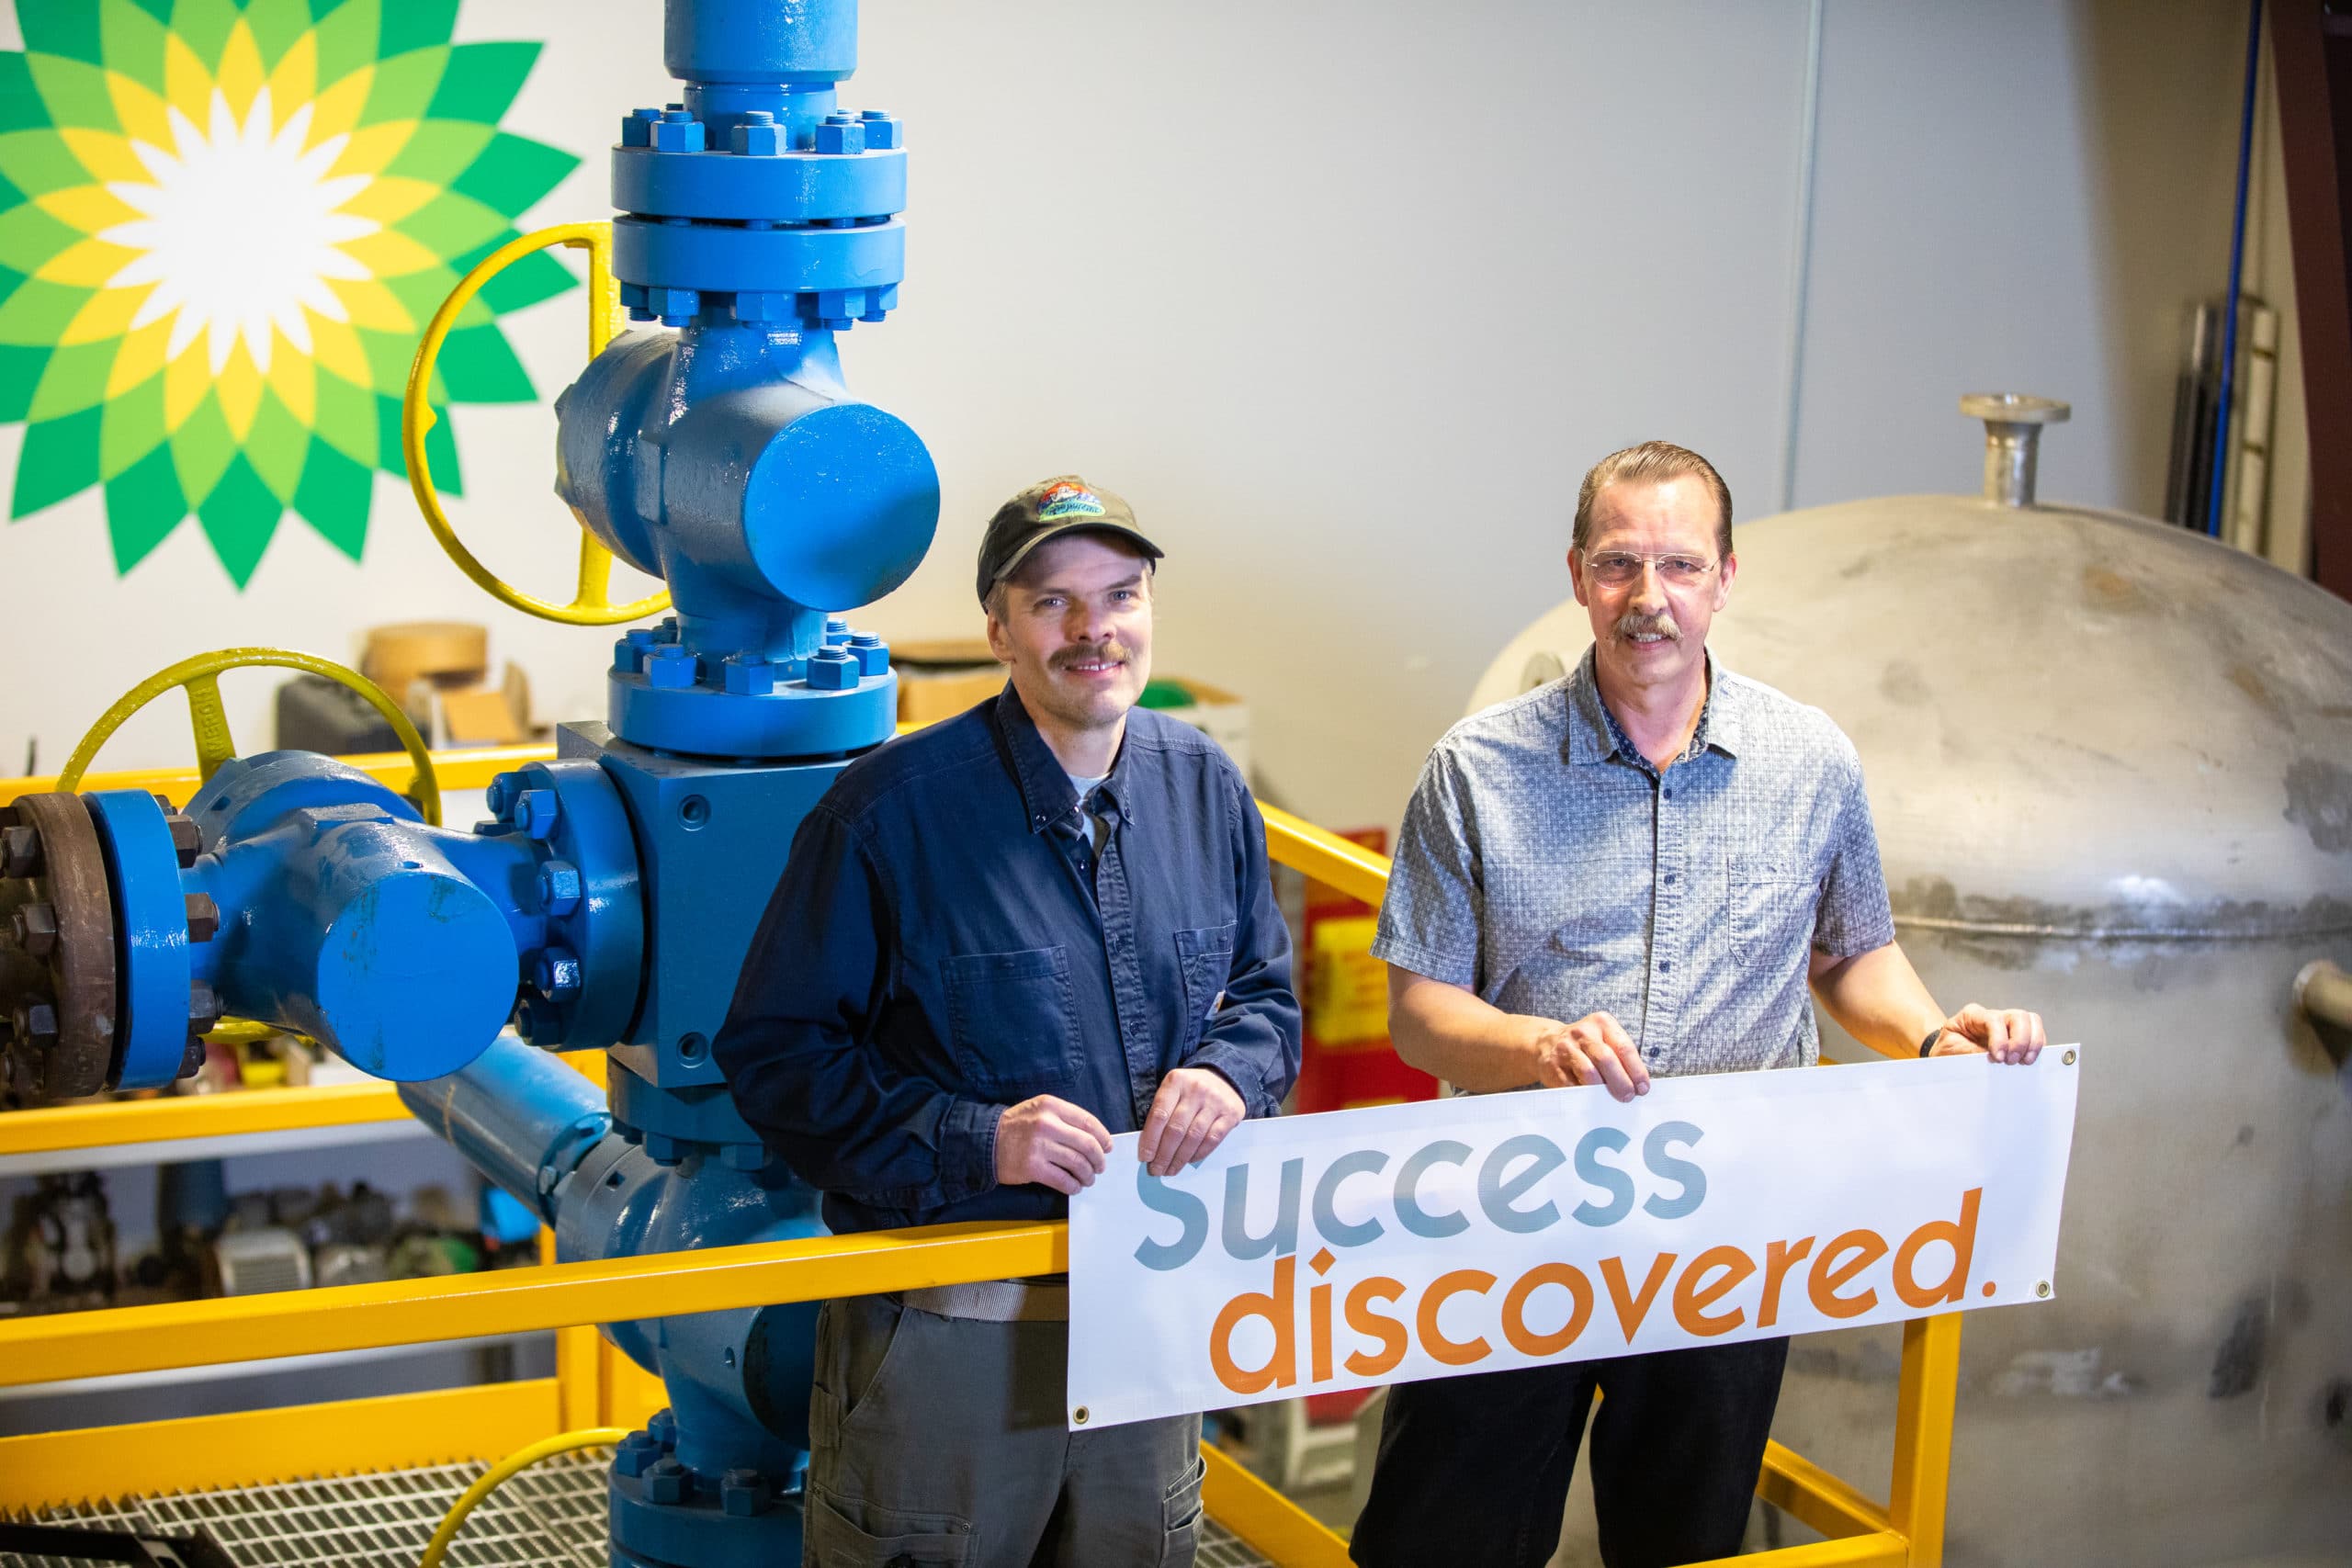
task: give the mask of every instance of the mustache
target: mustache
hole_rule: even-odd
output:
[[[1659,636],[1677,642],[1683,639],[1683,630],[1669,611],[1648,615],[1629,611],[1619,618],[1612,628],[1614,636],[1621,639],[1642,636]]]
[[[1049,658],[1049,667],[1056,670],[1065,670],[1082,662],[1115,661],[1121,663],[1132,662],[1131,651],[1114,638],[1097,645],[1081,645],[1059,650]]]

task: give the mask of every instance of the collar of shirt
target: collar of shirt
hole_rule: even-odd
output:
[[[1567,760],[1573,766],[1603,761],[1620,754],[1639,768],[1652,769],[1651,763],[1632,742],[1598,692],[1594,650],[1589,649],[1566,685]],[[1739,703],[1736,686],[1727,683],[1711,649],[1707,650],[1708,694],[1690,740],[1681,755],[1685,760],[1709,748],[1736,758],[1741,736]]]
[[[1042,832],[1076,814],[1079,805],[1074,785],[1021,702],[1014,687],[1009,680],[993,708],[992,719],[1001,749],[1022,794],[1026,823],[1031,833]],[[1094,792],[1106,815],[1114,811],[1124,824],[1133,825],[1126,782],[1136,749],[1122,743],[1109,774]]]

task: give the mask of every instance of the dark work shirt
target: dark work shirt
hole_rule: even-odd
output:
[[[966,1220],[1063,1218],[1068,1200],[1043,1185],[998,1186],[995,1131],[1004,1107],[1046,1093],[1087,1108],[1114,1134],[1138,1129],[1166,1073],[1178,1066],[1214,1068],[1238,1090],[1251,1116],[1273,1115],[1299,1067],[1299,1009],[1291,989],[1288,932],[1271,897],[1262,820],[1236,767],[1198,730],[1140,707],[1130,712],[1114,767],[1093,798],[1108,829],[1097,852],[1068,777],[1009,684],[1000,696],[854,761],[801,823],[714,1049],[742,1115],[801,1177],[825,1192],[824,1218],[838,1232]]]

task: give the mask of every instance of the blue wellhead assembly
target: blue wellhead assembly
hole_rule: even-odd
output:
[[[841,618],[903,583],[928,550],[938,519],[939,480],[926,446],[904,422],[849,394],[838,339],[895,309],[903,270],[906,157],[899,121],[837,101],[855,65],[855,0],[666,0],[664,56],[683,99],[628,113],[612,152],[613,270],[632,321],[558,399],[557,491],[596,540],[669,587],[675,615],[615,644],[605,718],[560,727],[557,759],[499,775],[471,831],[433,826],[399,793],[328,757],[282,750],[221,762],[182,812],[139,791],[23,796],[0,820],[2,1080],[26,1102],[168,1083],[201,1064],[200,1036],[227,1014],[306,1033],[380,1077],[500,1189],[553,1227],[566,1262],[821,1235],[815,1193],[769,1156],[735,1110],[709,1050],[797,825],[850,759],[894,733],[897,685],[887,645]],[[801,1304],[604,1325],[610,1342],[664,1381],[671,1406],[619,1447],[611,1473],[611,1562],[637,1568],[722,1568],[798,1561],[815,1307]],[[605,1091],[548,1053],[608,1050]]]

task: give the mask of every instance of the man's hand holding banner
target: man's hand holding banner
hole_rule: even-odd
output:
[[[2051,1296],[2080,1050],[2063,1046],[2029,1066],[1996,1066],[1982,1056],[1661,1080],[1631,1105],[1588,1089],[1530,1091],[1250,1122],[1235,1130],[1205,1162],[1163,1179],[1148,1174],[1128,1134],[1116,1140],[1106,1173],[1071,1202],[1070,1425],[1097,1426],[1404,1381],[1866,1325]]]

